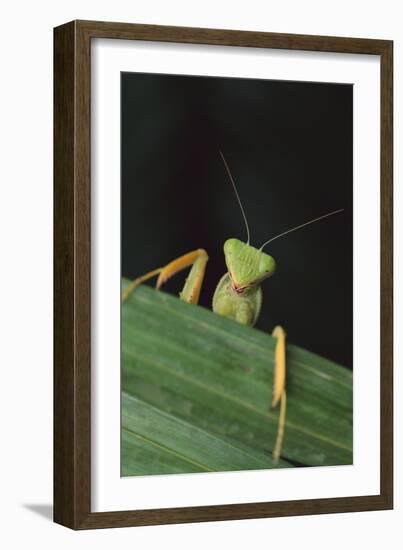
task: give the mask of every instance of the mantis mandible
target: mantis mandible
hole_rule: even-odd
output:
[[[251,246],[249,226],[237,189],[224,155],[220,152],[225,168],[235,193],[245,224],[247,235],[247,243],[233,237],[224,242],[225,261],[228,270],[220,279],[213,295],[212,306],[213,312],[230,318],[244,325],[253,326],[258,319],[262,304],[262,292],[261,283],[275,273],[276,263],[273,257],[262,251],[264,247],[278,238],[318,221],[343,211],[343,209],[336,210],[313,219],[283,232],[268,240],[259,249]],[[194,304],[198,303],[208,258],[207,252],[203,249],[197,249],[175,259],[164,266],[153,270],[133,280],[126,288],[122,296],[123,303],[140,284],[158,275],[156,286],[158,290],[170,277],[187,268],[191,268],[180,296],[181,300]],[[283,327],[277,325],[271,334],[275,338],[273,394],[271,405],[273,409],[280,403],[280,410],[276,440],[273,451],[273,460],[276,464],[280,458],[286,422],[286,334]]]

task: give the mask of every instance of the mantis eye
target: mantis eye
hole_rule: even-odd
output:
[[[275,271],[276,267],[276,263],[274,259],[270,256],[264,253],[261,253],[261,257],[259,263],[258,272],[259,270],[259,275],[266,277],[272,275]]]

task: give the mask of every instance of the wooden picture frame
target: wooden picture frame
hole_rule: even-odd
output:
[[[256,518],[388,509],[393,508],[393,445],[392,306],[392,247],[393,109],[392,100],[393,42],[384,40],[284,34],[85,21],[73,21],[54,29],[54,192],[54,463],[54,521],[73,529],[83,529]],[[90,169],[90,118],[91,40],[95,38],[168,42],[323,52],[350,53],[380,56],[381,72],[381,282],[381,420],[380,494],[365,496],[235,504],[162,509],[91,512],[91,395],[90,391],[91,325],[91,255],[90,224],[91,218]]]

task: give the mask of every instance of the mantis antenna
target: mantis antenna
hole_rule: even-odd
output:
[[[230,180],[236,195],[244,220],[247,232],[247,243],[249,246],[250,240],[250,233],[248,224],[246,216],[239,196],[236,186],[224,156],[222,152],[220,150],[219,152],[223,161]]]
[[[266,245],[279,238],[287,234],[302,228],[306,226],[326,218],[338,213],[339,213],[345,210],[344,209],[341,209],[334,211],[313,219],[295,227],[288,230],[272,238],[267,241],[261,246],[259,250],[262,250]]]

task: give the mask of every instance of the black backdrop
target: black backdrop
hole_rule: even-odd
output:
[[[225,270],[223,243],[229,236],[247,240],[241,213],[218,151],[223,151],[237,185],[251,229],[251,244],[258,247],[267,239],[291,227],[333,210],[344,208],[344,212],[279,239],[265,249],[277,260],[277,273],[263,284],[264,301],[257,327],[270,333],[275,324],[283,324],[291,342],[352,368],[352,200],[353,135],[352,128],[352,85],[187,76],[122,73],[121,84],[122,184],[122,276],[131,278],[164,264],[181,254],[200,247],[205,248],[210,257],[200,303],[209,308],[215,286]],[[184,282],[185,273],[166,284],[165,290],[178,293]]]

